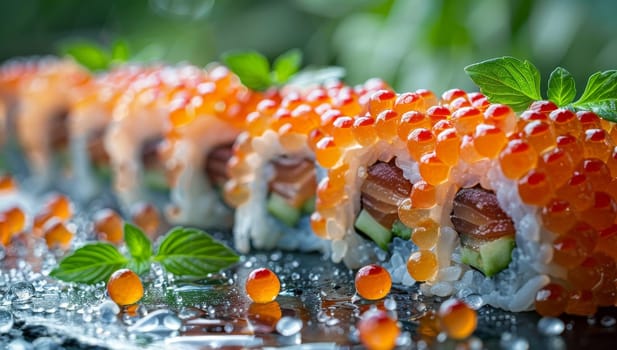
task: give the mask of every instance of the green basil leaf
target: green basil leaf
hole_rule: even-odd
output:
[[[573,103],[573,106],[577,108],[591,110],[606,120],[617,121],[617,70],[608,70],[610,71],[598,72],[590,77],[583,93],[579,100]]]
[[[149,260],[153,253],[152,245],[148,237],[144,234],[142,230],[135,226],[128,223],[124,224],[124,238],[129,252],[132,257],[138,260]]]
[[[92,284],[102,281],[107,281],[111,274],[120,268],[125,267],[128,262],[126,258],[112,245],[107,243],[96,243],[83,246],[64,258],[60,263],[58,267],[51,271],[50,276],[64,281],[85,283]]]
[[[561,107],[570,103],[574,100],[576,93],[575,80],[571,74],[565,69],[561,67],[557,67],[551,74],[549,78],[547,94],[549,100]]]
[[[283,84],[287,82],[294,74],[298,72],[302,61],[302,54],[300,50],[296,49],[292,49],[283,54],[276,59],[273,64],[273,71],[274,81],[279,84]]]
[[[113,62],[120,63],[129,61],[130,53],[129,48],[127,42],[123,40],[117,40],[112,44],[111,53],[111,58]]]
[[[217,272],[237,262],[239,259],[238,255],[229,248],[216,240],[208,234],[198,229],[180,227],[176,227],[171,230],[162,241],[157,254],[155,255],[154,260],[160,263],[167,271],[177,275],[203,277],[210,273]]]
[[[528,61],[524,61],[511,57],[502,57],[488,60],[465,67],[465,71],[474,82],[479,87],[481,92],[487,96],[492,103],[500,103],[508,105],[517,111],[521,111],[527,108],[531,102],[541,99],[540,86],[540,74],[536,67]]]
[[[243,84],[252,89],[260,91],[266,89],[272,85],[272,82],[270,76],[270,66],[266,57],[254,51],[250,51],[246,52],[237,52],[224,54],[222,58],[225,65],[239,77]]]
[[[150,270],[150,266],[151,264],[150,260],[148,260],[132,259],[128,262],[127,267],[138,275],[142,275],[146,273]]]
[[[84,42],[77,42],[79,43],[74,43],[67,46],[63,49],[64,54],[71,56],[74,59],[80,64],[89,69],[94,71],[107,69],[111,61],[111,58],[107,52],[99,46],[95,44]]]

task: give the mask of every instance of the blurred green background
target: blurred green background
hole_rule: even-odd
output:
[[[488,58],[505,55],[529,59],[542,71],[544,83],[554,67],[560,65],[566,68],[575,76],[580,92],[588,76],[595,71],[617,68],[617,22],[613,19],[617,11],[617,2],[612,0],[292,0],[4,0],[0,2],[0,60],[18,56],[57,53],[60,46],[74,40],[87,39],[108,47],[117,38],[127,40],[135,60],[189,61],[200,66],[215,60],[224,52],[233,49],[255,49],[272,58],[291,48],[300,48],[304,53],[304,65],[339,65],[347,70],[347,82],[356,83],[375,76],[383,78],[400,91],[429,87],[438,93],[450,87],[472,88],[472,82],[464,75],[463,66]]]

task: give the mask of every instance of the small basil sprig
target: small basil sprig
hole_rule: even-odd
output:
[[[64,258],[55,269],[51,271],[50,276],[65,281],[91,284],[108,280],[112,273],[121,268],[129,268],[140,275],[149,272],[151,263],[155,262],[161,264],[168,272],[181,276],[202,277],[230,266],[238,261],[238,255],[225,245],[219,242],[203,231],[191,228],[175,227],[168,232],[162,241],[156,254],[154,254],[151,241],[139,228],[127,223],[124,228],[124,238],[130,257],[125,257],[113,245],[106,243],[94,243],[85,245]]]
[[[81,41],[73,42],[63,46],[61,49],[62,53],[71,57],[80,64],[91,71],[96,71],[107,70],[114,64],[126,62],[129,60],[130,52],[127,43],[123,40],[118,40],[113,43],[109,49],[104,48],[96,43],[87,41]]]
[[[299,70],[302,60],[302,53],[297,49],[293,49],[284,53],[275,60],[272,65],[272,71],[267,58],[261,54],[255,51],[238,51],[226,53],[222,56],[222,60],[225,65],[238,76],[243,84],[249,88],[258,91],[262,91],[272,86],[279,86],[285,84]]]
[[[538,69],[528,61],[510,57],[500,57],[473,64],[465,67],[465,71],[479,88],[481,92],[487,96],[491,102],[507,104],[517,111],[521,111],[525,109],[534,101],[542,99],[540,91],[540,75]],[[584,91],[578,100],[574,101],[576,95],[575,80],[567,70],[558,66],[551,74],[549,78],[547,93],[548,99],[560,107],[569,108],[575,110],[590,110],[607,120],[617,122],[617,69],[594,73],[589,79]]]

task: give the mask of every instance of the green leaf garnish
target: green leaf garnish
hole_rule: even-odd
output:
[[[492,102],[506,104],[510,106],[517,111],[521,111],[525,109],[534,101],[541,99],[540,86],[540,75],[536,67],[528,61],[524,61],[511,57],[502,57],[488,60],[465,67],[465,71],[479,88],[482,93]]]
[[[63,53],[70,56],[83,66],[93,71],[108,69],[111,58],[109,54],[102,48],[96,44],[85,42],[77,42],[67,46],[63,49]]]
[[[161,243],[157,254],[155,255],[154,260],[160,263],[167,271],[177,275],[200,276],[205,276],[210,273],[216,272],[237,262],[239,258],[231,249],[215,240],[209,235],[201,230],[189,228],[177,227],[170,231]]]
[[[591,110],[605,119],[612,121],[617,121],[617,70],[608,70],[610,71],[598,72],[592,75],[589,79],[582,95],[577,101],[572,104],[575,108]]]
[[[252,89],[260,91],[268,88],[272,83],[270,75],[270,66],[266,57],[255,51],[249,51],[245,52],[236,52],[223,55],[223,61],[240,79],[243,84]]]
[[[274,60],[272,73],[270,70],[270,64],[265,56],[255,51],[251,51],[231,52],[223,54],[222,60],[226,66],[238,76],[243,84],[249,88],[258,91],[262,91],[272,86],[279,86],[285,84],[293,76],[297,73],[301,65],[302,57],[300,50],[296,49],[291,49]]]
[[[276,59],[273,64],[273,79],[279,84],[283,84],[287,82],[293,75],[297,73],[301,65],[302,59],[302,53],[297,49],[293,49],[283,54]]]
[[[575,81],[572,75],[565,69],[561,67],[557,67],[551,74],[549,78],[547,94],[550,101],[554,102],[557,106],[564,106],[572,102],[576,95]]]
[[[138,274],[142,274],[150,270],[150,259],[153,254],[152,245],[148,237],[144,234],[142,230],[133,225],[126,223],[124,227],[124,239],[132,259],[129,263],[129,267]]]
[[[120,63],[128,61],[130,57],[130,53],[128,45],[126,41],[122,40],[117,40],[112,44],[111,51],[111,60],[116,63]]]
[[[76,250],[60,262],[59,266],[51,271],[50,276],[65,281],[85,283],[91,284],[107,280],[114,271],[126,266],[128,261],[113,245],[106,243],[95,243],[86,245]]]

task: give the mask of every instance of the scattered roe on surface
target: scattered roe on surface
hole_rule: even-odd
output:
[[[121,243],[123,239],[123,226],[124,222],[122,218],[118,213],[111,209],[100,209],[94,216],[94,228],[97,235],[100,240],[105,240],[117,244]]]
[[[15,181],[12,176],[8,175],[0,175],[0,192],[5,191],[12,191],[16,189],[17,185]]]
[[[128,269],[121,269],[114,272],[107,283],[107,290],[108,294],[113,301],[120,306],[125,306],[135,304],[143,297],[144,291],[142,283],[138,275]]]
[[[391,277],[388,271],[379,265],[373,264],[362,267],[357,273],[355,279],[355,287],[358,294],[365,299],[372,300],[376,300],[384,298],[390,291],[392,284]]]
[[[160,215],[158,210],[155,206],[150,203],[139,203],[131,208],[131,218],[134,224],[140,228],[151,238],[155,236],[160,226],[161,222]]]
[[[441,304],[438,313],[439,318],[442,329],[447,333],[448,337],[455,339],[464,339],[470,336],[475,330],[477,326],[477,315],[476,311],[472,309],[465,303],[457,299],[449,299]]]
[[[49,211],[53,217],[57,217],[62,220],[67,220],[71,218],[73,214],[73,210],[71,201],[67,196],[62,194],[57,193],[52,195],[44,207],[44,211]]]
[[[66,226],[62,221],[55,219],[49,221],[45,226],[44,233],[44,237],[48,248],[52,249],[58,247],[62,249],[69,249],[73,236],[73,234]]]
[[[381,310],[369,310],[361,318],[357,325],[361,342],[365,346],[370,350],[386,350],[393,349],[396,345],[396,341],[400,333],[400,328],[396,320],[389,317],[387,313]]]
[[[248,295],[251,300],[256,303],[267,303],[275,300],[280,290],[280,281],[274,272],[266,268],[259,268],[251,271],[246,281],[245,288]]]

